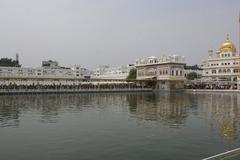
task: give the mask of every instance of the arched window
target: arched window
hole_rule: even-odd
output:
[[[216,74],[216,70],[212,70],[212,74]]]

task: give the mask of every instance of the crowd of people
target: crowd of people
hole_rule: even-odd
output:
[[[184,88],[187,89],[213,89],[211,90],[216,89],[216,90],[220,89],[218,90],[222,89],[220,90],[224,89],[229,90],[234,89],[232,90],[237,89],[237,85],[235,84],[236,85],[228,84],[223,84],[225,85],[221,84],[207,84],[201,83],[197,84],[191,83],[193,84],[186,84]]]
[[[137,84],[135,83],[101,83],[95,84],[91,83],[85,84],[71,84],[73,85],[51,84],[46,85],[38,84],[22,85],[18,85],[13,83],[14,84],[4,84],[0,85],[0,90],[28,90],[26,89],[34,90],[49,89],[53,90],[70,89],[74,90],[89,89],[137,89],[146,88],[150,88],[150,86]]]

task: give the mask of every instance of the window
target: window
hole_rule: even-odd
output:
[[[212,70],[212,74],[216,74],[216,70]]]
[[[176,72],[176,76],[178,76],[178,69]]]

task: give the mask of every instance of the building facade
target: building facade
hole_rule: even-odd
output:
[[[170,55],[168,56],[163,56],[159,58],[153,57],[144,58],[140,59],[137,60],[135,66],[137,70],[137,80],[151,80],[155,82],[154,88],[157,90],[164,90],[181,89],[183,88],[185,79],[184,73],[185,57],[174,55]]]
[[[102,65],[93,70],[92,78],[93,76],[93,78],[104,79],[126,79],[131,69],[132,67],[133,69],[134,65],[128,65],[116,66],[112,66],[114,67],[107,65]]]
[[[59,66],[57,61],[47,60],[49,61],[42,61],[42,67],[49,68],[60,68],[60,66]]]
[[[215,52],[211,49],[208,50],[209,55],[207,60],[206,60],[202,66],[203,72],[203,76],[206,83],[209,83],[209,88],[226,89],[240,89],[240,58],[239,54],[236,49],[235,45],[230,41],[229,35],[227,35],[227,38],[217,51],[215,51]]]
[[[84,78],[84,76],[88,75],[88,71],[89,72],[87,69],[75,66],[76,67],[68,68],[62,68],[40,67],[33,68],[29,67],[0,67],[0,77],[4,77],[7,78],[7,77],[11,78],[15,77],[38,78]]]

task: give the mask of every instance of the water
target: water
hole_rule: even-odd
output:
[[[7,160],[77,160],[81,159],[86,160],[162,160],[171,160],[175,159],[182,160],[192,160],[204,158],[231,149],[239,147],[240,107],[240,95],[236,93],[200,93],[196,94],[190,93],[162,94],[144,93],[104,93],[100,94],[56,95],[0,96],[0,160]]]

